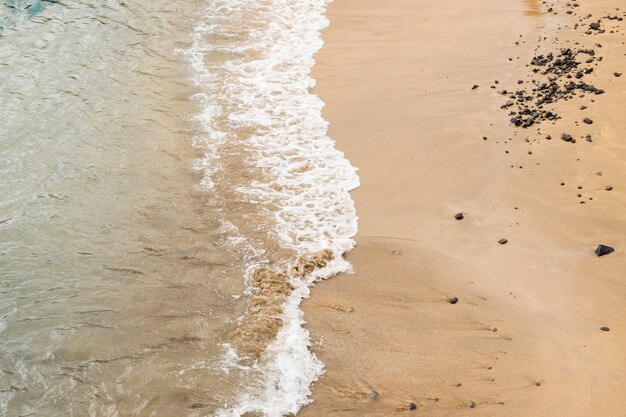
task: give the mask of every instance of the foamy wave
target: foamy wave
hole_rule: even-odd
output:
[[[327,136],[327,123],[322,117],[323,102],[309,91],[316,84],[310,75],[316,53],[323,43],[319,32],[329,24],[324,14],[328,0],[216,0],[209,5],[195,31],[193,46],[188,52],[201,92],[197,97],[203,110],[198,116],[204,131],[195,141],[206,150],[206,158],[197,165],[205,174],[204,185],[222,199],[229,226],[238,230],[249,246],[249,278],[252,284],[254,271],[261,265],[285,271],[290,287],[283,298],[277,297],[281,304],[281,327],[249,371],[259,374],[259,380],[219,412],[219,416],[238,416],[250,412],[275,417],[297,412],[308,400],[311,385],[322,373],[323,365],[309,350],[309,334],[303,327],[304,321],[299,302],[309,296],[309,286],[316,280],[351,270],[343,255],[354,247],[353,237],[357,231],[357,215],[349,192],[360,184],[355,169],[334,146],[334,141]],[[306,259],[323,252],[329,254],[324,261],[302,273],[294,264],[299,259]],[[289,251],[291,258],[282,260],[274,254],[276,248]],[[227,360],[239,358],[229,350]]]

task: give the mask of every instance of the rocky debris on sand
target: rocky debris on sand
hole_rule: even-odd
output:
[[[610,331],[610,328],[605,326],[603,327],[602,327],[599,329],[606,332]]]
[[[499,93],[509,98],[500,108],[507,109],[515,106],[516,110],[509,112],[511,123],[518,127],[527,128],[545,121],[556,121],[561,117],[545,106],[563,100],[568,100],[582,94],[603,94],[604,91],[581,80],[595,70],[590,66],[584,67],[582,61],[582,55],[587,56],[584,60],[585,64],[590,64],[600,60],[593,49],[584,49],[574,50],[569,47],[556,52],[551,52],[535,56],[530,62],[533,73],[537,76],[531,82],[531,87],[511,92],[503,90]]]
[[[412,402],[408,404],[408,410],[413,411],[417,409],[417,405],[414,403]]]
[[[585,124],[589,124],[589,125],[593,124],[593,120],[589,118],[584,118],[583,121]]]
[[[608,185],[605,187],[606,192],[607,191],[611,191],[613,188],[612,186]]]
[[[455,304],[459,302],[457,301],[459,301],[457,297],[452,297],[447,301],[451,304]]]
[[[615,251],[612,247],[601,244],[596,248],[595,253],[598,257],[599,257],[613,253]]]
[[[460,221],[464,219],[464,215],[462,213],[458,213],[454,216],[456,220]]]
[[[501,239],[497,242],[502,245],[503,245],[509,242],[508,241],[507,239]]]
[[[569,134],[564,133],[561,137],[562,139],[563,140],[567,142],[571,142],[573,141],[573,137]]]

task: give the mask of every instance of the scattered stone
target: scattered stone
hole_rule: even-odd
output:
[[[480,87],[477,85],[473,85],[472,90],[474,90]]]
[[[580,108],[580,110],[584,110],[588,108],[587,107],[586,105],[582,105]]]
[[[615,251],[612,247],[601,244],[596,248],[595,253],[598,257],[599,257],[613,253]]]
[[[594,141],[592,139],[592,136],[589,134],[588,133],[585,137],[586,141],[590,142]]]
[[[589,25],[590,29],[595,30],[599,30],[600,28],[600,23],[598,22],[594,22]]]
[[[408,409],[411,411],[413,411],[417,409],[417,405],[414,403],[412,402],[408,404]]]
[[[551,135],[547,135],[546,138],[547,140],[551,140],[552,139]]]
[[[378,399],[379,395],[376,391],[372,391],[368,393],[368,397],[371,399],[375,400]]]
[[[474,401],[471,401],[468,403],[468,407],[472,409],[476,407],[476,403]]]
[[[621,77],[622,73],[615,72],[614,75],[614,76],[618,78]]]
[[[455,219],[459,221],[463,220],[464,219],[464,215],[462,213],[458,213],[455,215]]]
[[[459,302],[457,301],[459,301],[457,297],[452,297],[447,301],[451,304],[455,304]]]
[[[608,185],[605,187],[606,192],[607,191],[611,191],[613,188],[612,186]]]
[[[593,124],[593,120],[589,118],[584,118],[583,121],[584,123],[589,125]]]
[[[561,135],[562,140],[563,140],[567,142],[571,142],[573,141],[573,137],[569,134],[565,134],[565,133]]]
[[[502,245],[503,245],[509,242],[508,241],[507,239],[501,239],[497,242]]]
[[[610,328],[605,326],[603,327],[602,327],[599,329],[606,332],[610,331]]]

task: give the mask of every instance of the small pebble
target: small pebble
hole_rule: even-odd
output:
[[[468,404],[468,407],[473,409],[474,408],[476,407],[476,403],[472,401],[471,400]]]
[[[455,219],[459,221],[464,219],[464,215],[462,213],[458,213],[455,215]]]
[[[589,118],[584,118],[583,121],[586,124],[593,124],[593,120]]]
[[[451,304],[455,304],[459,302],[457,301],[459,301],[457,297],[452,297],[447,301]]]
[[[412,411],[417,409],[417,405],[414,403],[412,402],[408,404],[408,408],[411,412]]]
[[[376,391],[372,391],[368,393],[368,397],[371,399],[375,399],[374,400],[378,399],[379,395]]]
[[[602,327],[599,329],[606,332],[610,331],[610,328],[605,326],[603,327]]]
[[[502,245],[503,245],[509,242],[508,241],[507,239],[501,239],[497,242]]]
[[[612,253],[615,251],[612,247],[601,244],[596,248],[595,253],[598,257],[604,256]]]
[[[607,191],[611,191],[613,188],[613,187],[609,185],[605,187],[606,192]]]

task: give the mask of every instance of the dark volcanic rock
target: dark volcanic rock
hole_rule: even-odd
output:
[[[408,404],[408,409],[411,411],[413,411],[417,409],[417,405],[413,402]]]
[[[599,257],[610,254],[614,252],[614,248],[601,244],[596,248],[595,253],[598,257]]]
[[[563,140],[567,142],[572,142],[573,138],[571,135],[563,133],[561,137],[562,139]]]
[[[606,332],[610,331],[610,328],[605,326],[603,327],[602,327],[599,329]]]
[[[457,297],[452,297],[447,301],[451,304],[455,304],[459,302],[457,301],[459,301]]]
[[[497,242],[502,245],[503,245],[509,242],[508,241],[507,239],[501,239]]]
[[[593,120],[589,118],[584,118],[583,121],[586,124],[593,124]]]
[[[461,213],[459,213],[455,215],[455,219],[460,221],[461,220],[465,219],[464,218],[464,215]]]

